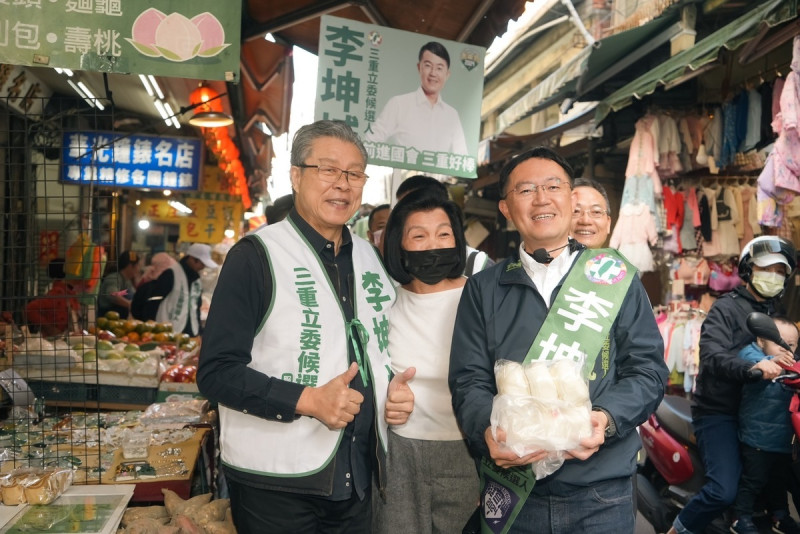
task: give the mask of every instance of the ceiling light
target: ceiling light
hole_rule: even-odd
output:
[[[147,230],[150,226],[150,222],[146,219],[142,219],[138,221],[138,227],[142,230]]]
[[[64,73],[69,77],[72,77],[74,73],[69,69],[65,68],[64,70],[63,68]]]
[[[60,68],[55,67],[57,68],[53,69],[59,74],[62,74],[63,72],[64,71]]]
[[[229,239],[231,239],[233,238],[235,234],[234,230],[229,228],[229,229],[224,230],[224,236]]]
[[[104,106],[100,101],[82,81],[79,81],[77,84],[86,95],[87,99],[93,101],[95,106],[100,110],[104,110]]]
[[[146,76],[142,74],[138,74],[141,81],[149,96],[153,97],[155,96],[153,90],[150,85],[148,81]]]
[[[179,129],[181,127],[180,123],[177,119],[176,114],[169,103],[170,102],[164,102],[164,106],[168,115],[167,121],[168,125],[171,121],[174,126]]]
[[[234,123],[234,119],[229,114],[222,112],[209,111],[205,112],[198,112],[189,119],[189,123],[198,127],[211,128],[228,126]]]
[[[265,36],[265,40],[269,41],[270,42],[275,43],[276,41],[273,35],[271,35],[273,34],[268,32]]]
[[[166,196],[170,196],[171,194],[171,190],[167,189],[163,191],[163,195]]]
[[[169,205],[181,213],[190,214],[194,211],[193,210],[181,202],[177,200],[169,200],[167,205]]]
[[[135,205],[137,206],[141,205],[141,201],[142,200],[138,199],[135,201]]]
[[[147,77],[154,90],[160,99],[164,99],[165,98],[163,93],[154,76],[152,75],[148,75]]]
[[[228,126],[234,122],[232,117],[228,114],[224,112],[220,98],[227,93],[220,94],[211,88],[202,84],[189,95],[190,106],[180,110],[181,114],[193,109],[195,110],[194,115],[189,119],[189,123],[194,126],[206,128],[212,128]]]
[[[169,126],[170,122],[167,119],[168,116],[166,110],[163,103],[159,100],[155,100],[154,105],[162,118]]]
[[[67,80],[69,85],[78,93],[81,98],[85,100],[94,108],[94,104],[90,101],[87,98],[86,94],[71,80]]]

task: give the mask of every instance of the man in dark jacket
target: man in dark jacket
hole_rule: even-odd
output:
[[[499,205],[501,212],[516,225],[523,242],[517,255],[469,279],[459,306],[452,346],[449,379],[454,409],[474,457],[492,461],[500,472],[538,462],[549,454],[543,450],[521,457],[505,446],[501,428],[494,436],[490,424],[493,397],[498,393],[493,366],[498,359],[522,361],[536,339],[552,306],[562,297],[558,293],[573,294],[573,286],[562,286],[572,270],[582,269],[602,252],[589,250],[570,237],[573,210],[572,171],[568,164],[551,150],[540,147],[516,156],[501,172],[500,187],[503,197]],[[634,532],[632,478],[640,442],[636,429],[656,408],[663,396],[667,372],[663,355],[663,345],[648,298],[638,277],[634,273],[608,332],[607,345],[598,353],[589,377],[592,435],[582,441],[576,450],[565,451],[566,462],[551,475],[536,481],[513,522],[510,532],[540,533],[609,532]],[[489,505],[485,486],[480,504],[486,518]],[[506,495],[512,503],[515,495]]]
[[[692,410],[694,431],[705,469],[706,483],[699,493],[688,503],[675,520],[670,534],[701,533],[712,520],[726,510],[735,500],[741,469],[738,416],[742,386],[748,379],[748,372],[753,368],[761,370],[764,379],[772,379],[780,374],[781,368],[775,363],[766,359],[754,364],[738,357],[738,352],[756,338],[747,330],[746,319],[751,312],[774,313],[776,303],[782,293],[786,278],[796,266],[796,252],[790,242],[774,236],[761,236],[749,242],[741,251],[738,274],[747,283],[724,295],[714,303],[702,325],[699,349],[700,366]],[[759,532],[742,523],[733,525],[734,531]],[[785,527],[792,518],[783,521]]]

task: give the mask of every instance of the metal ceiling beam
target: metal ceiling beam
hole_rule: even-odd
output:
[[[375,24],[386,27],[391,27],[387,19],[383,15],[377,8],[374,4],[373,0],[365,0],[361,2],[361,8],[374,25]]]
[[[262,38],[268,33],[272,33],[280,31],[326,14],[360,2],[355,2],[348,0],[324,0],[314,2],[309,5],[273,19],[268,23],[258,23],[243,29],[241,38],[242,42],[253,39]]]
[[[461,30],[454,41],[463,42],[471,35],[493,3],[493,0],[482,0],[478,7],[473,12],[470,18]]]

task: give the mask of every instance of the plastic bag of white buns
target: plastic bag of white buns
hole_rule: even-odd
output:
[[[564,462],[563,452],[577,447],[581,440],[591,435],[591,407],[587,382],[581,376],[582,363],[569,360],[547,361],[536,361],[526,364],[501,359],[494,365],[498,394],[494,399],[491,420],[493,436],[497,439],[497,427],[502,428],[506,435],[505,445],[521,457],[536,451],[543,450],[551,452],[549,456],[531,466],[538,479],[555,472]]]
[[[49,504],[65,492],[73,482],[74,475],[72,469],[46,469],[20,468],[12,471],[0,479],[0,494],[5,505],[13,505],[26,503],[31,504]]]

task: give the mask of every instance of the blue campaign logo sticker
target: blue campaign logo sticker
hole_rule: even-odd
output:
[[[511,513],[519,500],[519,496],[507,488],[492,480],[488,480],[486,484],[482,497],[483,516],[486,523],[492,532],[497,533],[501,533],[511,516]]]
[[[606,253],[600,253],[587,261],[585,265],[585,274],[588,280],[594,283],[608,285],[613,285],[623,280],[627,274],[627,267],[624,261]]]

